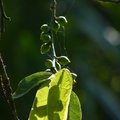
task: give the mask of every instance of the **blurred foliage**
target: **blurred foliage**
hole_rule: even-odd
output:
[[[90,0],[57,0],[57,15],[62,15],[66,16],[68,20],[68,24],[66,25],[65,36],[67,52],[70,59],[72,61],[69,67],[73,71],[78,74],[77,81],[73,88],[79,97],[82,106],[83,120],[120,120],[120,55],[120,14],[120,4],[116,4],[107,2],[98,2]],[[12,22],[5,21],[5,26],[6,32],[4,33],[0,42],[0,51],[4,60],[4,62],[7,66],[8,75],[9,75],[14,92],[15,91],[20,80],[26,76],[36,72],[42,71],[46,69],[44,63],[46,58],[48,58],[47,55],[41,55],[40,50],[40,46],[42,43],[40,40],[40,26],[45,23],[49,23],[51,18],[50,5],[50,0],[40,0],[33,1],[17,0],[9,1],[4,1],[4,7],[7,15],[11,17]],[[23,97],[15,101],[19,118],[22,120],[27,120],[33,101],[36,92],[36,88]],[[5,102],[0,94],[0,120],[11,120],[10,115]],[[61,34],[58,34],[59,39],[62,47],[62,39]],[[56,41],[56,47],[58,52],[59,48]],[[60,54],[59,52],[56,54]]]

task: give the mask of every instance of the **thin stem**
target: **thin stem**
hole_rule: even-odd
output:
[[[7,72],[5,68],[5,66],[2,58],[0,54],[0,78],[1,86],[3,94],[4,97],[8,105],[9,110],[10,110],[11,115],[13,119],[14,120],[19,120],[19,118],[18,118],[15,106],[14,100],[12,96],[12,89],[10,85],[9,76],[8,78]]]
[[[56,17],[56,4],[57,4],[56,0],[51,1],[53,2],[53,6],[51,7],[52,15],[50,24],[51,32],[51,43],[52,49],[53,63],[53,67],[56,73],[56,71],[57,71],[55,66],[55,62],[56,56],[54,44],[54,37],[52,29],[52,24],[54,21]]]
[[[60,42],[57,32],[56,33],[55,32],[56,36],[59,48],[61,56],[62,54],[63,56],[63,54]]]
[[[1,33],[4,33],[5,29],[4,31],[4,19],[6,19],[10,21],[12,19],[9,17],[7,17],[6,13],[5,13],[2,0],[0,0],[0,5],[1,17]]]
[[[62,25],[63,29],[63,38],[64,36],[63,41],[63,45],[64,49],[63,47],[64,51],[64,53],[63,51],[64,55],[68,56],[66,48],[65,37],[65,27],[63,26]]]

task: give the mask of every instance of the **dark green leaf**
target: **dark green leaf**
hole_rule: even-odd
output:
[[[82,119],[82,115],[80,102],[76,94],[72,91],[70,99],[69,110],[68,116],[68,120],[81,120]]]
[[[13,95],[14,100],[15,99],[18,98],[22,96],[28,92],[33,88],[43,82],[47,80],[48,80],[48,79],[52,74],[48,72],[38,72],[33,74],[29,76],[28,76],[21,80],[19,84],[18,83],[18,88],[17,89]]]

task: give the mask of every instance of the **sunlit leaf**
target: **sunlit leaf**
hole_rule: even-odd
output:
[[[33,105],[31,110],[30,115],[28,120],[48,120],[47,115],[47,101],[49,89],[49,82],[51,81],[46,81],[46,82],[42,84],[40,88],[38,90],[36,94],[36,97],[35,97]]]
[[[80,102],[76,94],[72,91],[70,99],[69,110],[68,116],[68,120],[81,120],[82,119],[82,115]]]
[[[68,70],[67,69],[63,69],[59,71],[58,71],[51,80],[49,93],[48,96],[48,120],[66,120],[67,118],[68,111],[68,107],[70,99],[70,96],[72,88],[72,78]]]
[[[18,83],[18,88],[17,89],[13,95],[14,100],[15,99],[18,98],[22,96],[28,92],[33,88],[43,82],[47,80],[48,80],[48,79],[51,75],[51,73],[47,72],[38,72],[33,74],[29,76],[28,76],[21,80],[19,84]]]

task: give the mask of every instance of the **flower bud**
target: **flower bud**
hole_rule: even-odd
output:
[[[56,32],[59,30],[60,26],[60,24],[55,20],[52,24],[52,30]]]
[[[74,85],[76,82],[76,80],[77,74],[73,73],[70,73],[72,77],[73,83]]]
[[[52,68],[53,67],[53,63],[52,60],[48,59],[45,61],[45,66],[48,68]]]
[[[63,56],[59,56],[61,57],[57,57],[59,63],[64,66],[65,65],[69,64],[71,61],[67,58],[69,57]]]
[[[44,24],[41,26],[41,30],[46,33],[49,32],[50,28],[48,25],[49,24]]]
[[[60,25],[64,25],[68,22],[66,18],[64,16],[61,16],[57,17],[57,20]]]
[[[61,69],[61,65],[57,62],[55,62],[56,69],[59,71]]]
[[[41,45],[41,54],[45,54],[46,53],[50,50],[51,46],[50,44],[45,43]]]
[[[41,39],[44,40],[42,41],[46,43],[50,42],[51,38],[52,37],[48,34],[44,34]]]

